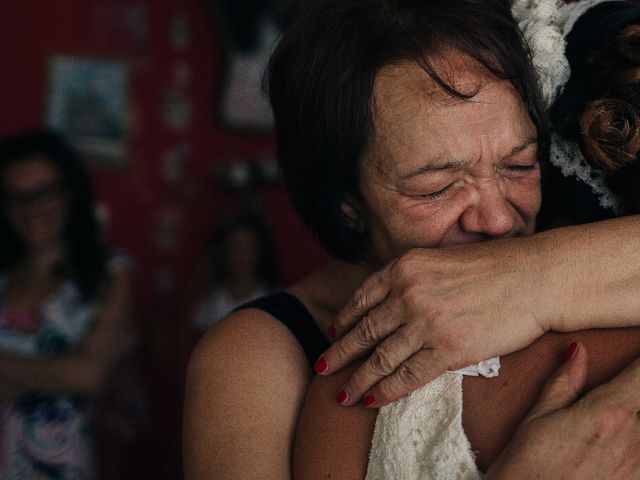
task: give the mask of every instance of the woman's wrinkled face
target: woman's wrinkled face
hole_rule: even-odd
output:
[[[59,173],[53,164],[47,158],[36,156],[18,162],[7,168],[2,180],[3,204],[5,214],[18,236],[22,238],[30,247],[43,247],[60,241],[65,221],[66,202]]]
[[[372,141],[360,164],[360,186],[363,204],[360,209],[376,262],[386,263],[411,247],[438,247],[534,233],[535,217],[540,207],[540,169],[537,156],[537,132],[524,104],[511,84],[493,77],[462,54],[451,52],[440,63],[440,73],[460,91],[477,94],[468,101],[456,99],[447,94],[417,65],[409,63],[385,67],[379,73],[374,86],[374,132]]]

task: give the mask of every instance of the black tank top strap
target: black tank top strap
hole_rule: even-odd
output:
[[[324,351],[329,347],[329,343],[324,336],[314,319],[306,308],[298,298],[284,291],[275,293],[247,303],[237,308],[236,311],[243,309],[253,308],[265,311],[275,318],[282,322],[292,333],[296,338],[302,347],[311,366]]]

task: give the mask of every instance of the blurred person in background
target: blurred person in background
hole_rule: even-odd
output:
[[[227,220],[217,227],[213,236],[212,246],[202,262],[202,267],[212,273],[212,279],[197,304],[193,319],[194,328],[200,333],[228,314],[238,306],[273,292],[279,284],[276,252],[271,233],[263,220],[258,214],[251,212],[243,212]]]
[[[110,371],[133,347],[135,338],[130,325],[132,313],[132,268],[127,258],[108,249],[102,241],[89,179],[76,154],[63,139],[48,131],[38,130],[6,138],[0,142],[0,479],[32,478],[82,480],[96,478],[92,432],[95,408]]]

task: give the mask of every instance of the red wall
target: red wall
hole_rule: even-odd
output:
[[[51,2],[23,0],[0,3],[0,64],[2,68],[0,78],[0,136],[43,124],[46,96],[47,63],[51,54],[114,56],[128,59],[132,68],[130,107],[133,118],[126,164],[121,170],[93,171],[97,197],[111,210],[110,237],[113,244],[126,250],[136,259],[139,272],[138,298],[140,323],[149,346],[152,366],[151,381],[161,401],[154,398],[156,415],[172,417],[162,434],[172,438],[164,448],[176,449],[178,421],[175,412],[180,398],[180,346],[176,341],[181,335],[179,311],[185,283],[205,245],[207,234],[215,220],[234,207],[236,201],[231,195],[213,191],[210,173],[211,165],[226,157],[250,158],[274,153],[273,135],[249,135],[225,131],[213,118],[213,96],[219,74],[220,45],[204,4],[198,1],[142,0],[138,2],[107,0],[58,0]],[[324,260],[323,254],[298,222],[281,188],[264,188],[257,195],[269,222],[274,228],[285,278],[291,282]],[[162,103],[165,91],[171,84],[174,65],[177,60],[188,61],[192,70],[192,79],[184,91],[193,99],[194,119],[190,130],[179,134],[169,130],[162,118]],[[140,4],[147,8],[147,45],[132,47],[117,33],[99,24],[97,9]],[[190,142],[192,153],[187,162],[185,179],[175,185],[168,184],[159,173],[160,160],[164,152],[180,141]],[[176,208],[183,216],[175,250],[163,251],[156,246],[153,237],[156,215],[164,207]],[[183,51],[175,51],[170,42],[171,19],[178,14],[186,15],[191,27],[190,46]],[[158,268],[174,273],[176,289],[160,293],[154,285]]]

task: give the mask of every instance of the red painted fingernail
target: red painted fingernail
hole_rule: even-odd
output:
[[[363,402],[363,403],[365,407],[369,407],[373,406],[376,402],[375,397],[372,395],[368,395],[364,397]]]
[[[574,357],[576,353],[578,348],[578,344],[576,342],[572,342],[565,353],[565,362],[569,361],[570,360]]]
[[[334,326],[333,324],[328,327],[328,333],[331,338],[335,338],[337,334],[337,331],[335,325]]]
[[[321,374],[327,371],[328,367],[328,363],[325,357],[322,356],[315,362],[314,367],[314,371],[319,374]]]
[[[348,396],[347,392],[343,390],[342,390],[338,393],[337,398],[337,402],[340,404],[344,403],[347,400]]]

